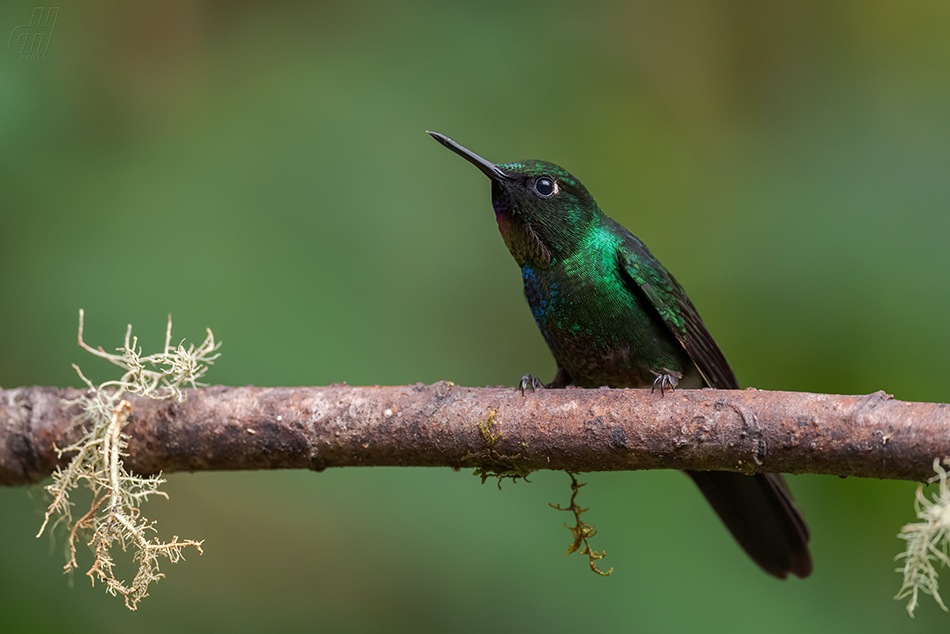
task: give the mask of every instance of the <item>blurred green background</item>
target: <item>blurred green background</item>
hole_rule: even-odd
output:
[[[744,384],[764,388],[861,394],[883,389],[902,399],[948,402],[946,375],[950,212],[950,3],[779,1],[440,3],[64,2],[45,62],[22,61],[7,47],[0,55],[0,385],[75,385],[74,361],[98,382],[113,377],[110,367],[76,347],[77,311],[85,308],[87,341],[115,348],[130,321],[148,353],[161,345],[167,313],[175,315],[175,336],[200,342],[208,325],[225,344],[208,380],[233,385],[400,384],[448,379],[464,385],[513,384],[528,370],[549,380],[555,367],[524,302],[519,272],[496,231],[486,178],[424,134],[439,130],[494,161],[546,158],[577,174],[608,213],[639,235],[685,286]],[[443,469],[351,469],[323,472],[174,474],[166,485],[171,498],[146,505],[163,537],[205,538],[205,555],[162,568],[167,576],[133,614],[81,575],[62,577],[60,546],[34,537],[44,506],[40,488],[0,489],[0,625],[3,632],[203,632],[207,631],[472,632],[642,631],[647,632],[922,632],[950,626],[950,617],[926,598],[912,622],[897,601],[896,532],[911,519],[914,484],[807,476],[789,478],[812,529],[815,572],[807,581],[769,579],[742,554],[690,482],[675,472],[589,474],[580,500],[616,573],[606,580],[590,573],[585,557],[561,555],[571,537],[548,503],[568,501],[568,476],[546,472],[500,491],[466,473]],[[10,0],[0,5],[0,38],[29,21],[35,3]]]

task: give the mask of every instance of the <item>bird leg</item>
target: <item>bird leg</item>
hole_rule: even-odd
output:
[[[651,394],[658,386],[661,391],[661,398],[664,394],[665,387],[674,390],[678,384],[679,379],[683,376],[681,372],[677,372],[666,368],[660,368],[660,373],[651,369],[650,372],[656,376],[651,389]]]
[[[549,384],[544,384],[536,377],[530,374],[525,375],[520,379],[519,387],[524,397],[525,389],[530,387],[533,391],[540,388],[555,389],[564,388],[572,383],[572,379],[563,368],[559,368],[554,378]]]
[[[519,386],[523,397],[527,388],[534,390],[544,387],[543,383],[540,380],[529,373],[523,376],[520,381]]]

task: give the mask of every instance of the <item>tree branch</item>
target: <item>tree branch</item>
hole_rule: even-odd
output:
[[[933,474],[933,459],[950,455],[950,406],[894,400],[882,391],[861,397],[754,390],[677,390],[663,397],[645,390],[542,390],[524,395],[512,388],[469,388],[442,382],[431,385],[368,387],[257,388],[216,386],[188,391],[186,403],[130,398],[132,413],[124,430],[130,437],[125,467],[143,475],[181,471],[305,468],[319,471],[332,466],[435,466],[465,468],[517,464],[518,470],[551,469],[578,471],[673,469],[825,474],[923,481]],[[65,447],[82,435],[69,424],[79,409],[62,407],[62,401],[79,395],[74,388],[26,387],[0,391],[0,485],[20,485],[40,481],[71,456],[58,459],[53,446]]]

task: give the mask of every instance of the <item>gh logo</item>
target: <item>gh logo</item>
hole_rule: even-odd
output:
[[[35,7],[30,23],[26,25],[21,25],[13,29],[8,44],[11,50],[19,56],[20,61],[45,61],[57,15],[58,17],[59,7],[51,7],[44,10],[44,7]]]

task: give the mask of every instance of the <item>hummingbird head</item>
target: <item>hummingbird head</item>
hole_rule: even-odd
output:
[[[579,181],[561,167],[544,161],[532,160],[503,164],[493,164],[441,134],[429,132],[436,140],[480,169],[492,181],[492,202],[499,228],[509,250],[520,266],[530,262],[537,267],[546,268],[554,262],[573,254],[580,245],[601,213],[593,198]]]

